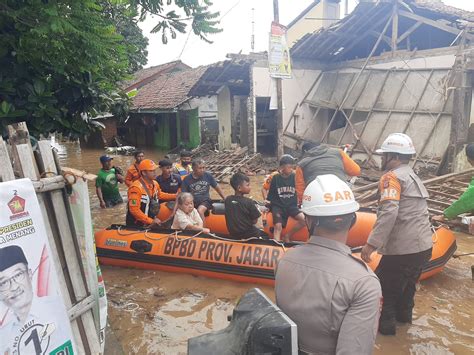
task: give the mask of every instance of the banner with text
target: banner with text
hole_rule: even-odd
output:
[[[272,22],[271,29],[269,45],[269,56],[268,54],[269,68],[270,76],[274,78],[291,78],[291,65],[289,48],[287,40],[287,28],[284,26],[274,22]]]
[[[68,314],[61,294],[41,211],[32,182],[28,178],[0,183],[0,205],[4,213],[0,214],[0,354],[5,355],[37,354],[62,355],[74,355],[75,349]]]

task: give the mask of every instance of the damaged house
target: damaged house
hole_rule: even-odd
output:
[[[351,155],[366,167],[374,167],[378,165],[379,156],[374,151],[391,132],[403,132],[411,136],[418,153],[411,163],[432,173],[454,170],[465,143],[474,141],[474,117],[471,113],[474,29],[474,13],[446,6],[441,1],[361,1],[352,13],[336,23],[301,38],[292,48],[293,78],[283,81],[284,120],[283,125],[286,150],[297,151],[305,140],[323,142],[338,146],[349,144]]]

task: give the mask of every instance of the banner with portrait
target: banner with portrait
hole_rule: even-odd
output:
[[[289,47],[287,40],[287,27],[272,21],[269,45],[269,53],[268,57],[270,77],[275,78],[285,78],[287,79],[292,77],[291,72],[292,73]]]
[[[76,352],[68,314],[61,294],[41,211],[32,182],[28,178],[0,183],[0,205],[3,211],[0,215],[0,354],[5,355],[41,354],[58,355],[72,355]]]

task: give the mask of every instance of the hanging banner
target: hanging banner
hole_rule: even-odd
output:
[[[284,26],[274,22],[272,22],[271,28],[268,59],[269,61],[269,68],[270,76],[274,78],[291,78],[291,65],[289,48],[287,40],[287,28]]]
[[[44,354],[55,355],[73,355],[75,352],[70,322],[59,286],[41,210],[32,183],[28,178],[0,183],[0,207],[3,211],[0,215],[0,355]]]
[[[93,231],[89,196],[87,182],[81,178],[77,178],[76,182],[72,186],[72,192],[69,196],[69,200],[77,238],[80,248],[82,260],[87,276],[87,280],[89,289],[96,299],[96,307],[93,309],[102,352],[104,351],[105,339],[105,331],[107,319],[107,301],[104,282],[96,254],[95,241]]]

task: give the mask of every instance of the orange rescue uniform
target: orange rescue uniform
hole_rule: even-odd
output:
[[[126,175],[125,180],[125,184],[129,187],[131,186],[133,182],[140,179],[141,175],[139,171],[138,167],[136,164],[132,164],[129,168]]]
[[[171,194],[162,192],[158,183],[154,180],[150,183],[146,182],[145,179],[140,179],[133,182],[129,188],[128,193],[128,202],[127,225],[149,225],[153,223],[153,219],[150,215],[150,203],[153,198],[158,202],[160,198],[171,200],[176,199],[176,194]],[[144,182],[150,194],[149,195],[142,184],[142,180]]]

